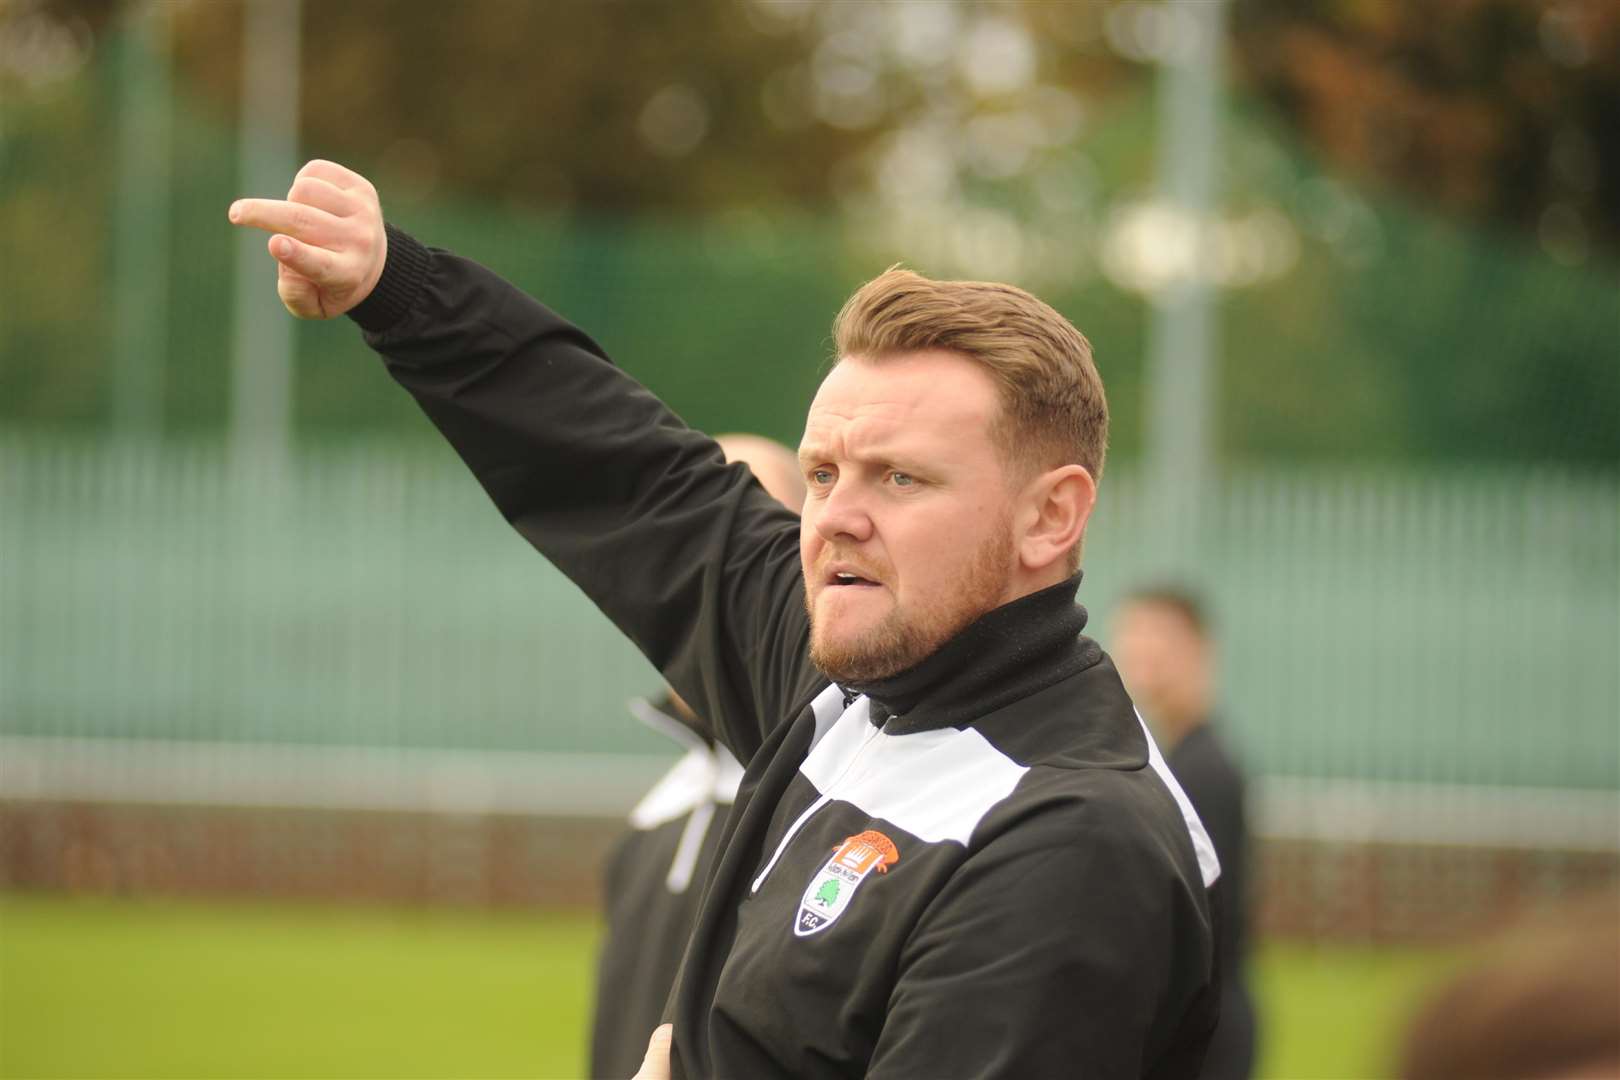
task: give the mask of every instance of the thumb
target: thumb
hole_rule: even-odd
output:
[[[672,1025],[667,1023],[655,1029],[650,1038],[646,1054],[639,1070],[631,1080],[670,1080],[671,1074],[670,1057],[673,1035]]]
[[[324,317],[318,288],[312,281],[278,263],[277,293],[285,308],[296,317],[304,319],[318,319]]]

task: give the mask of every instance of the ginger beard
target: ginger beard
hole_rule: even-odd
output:
[[[957,585],[949,591],[905,603],[897,600],[877,624],[859,632],[838,634],[831,627],[818,623],[815,610],[818,597],[829,588],[864,588],[825,584],[825,574],[806,575],[806,605],[811,625],[810,658],[817,668],[838,684],[866,683],[896,675],[917,665],[978,618],[1004,603],[1011,575],[1014,550],[1010,514],[1005,513],[967,560]],[[830,547],[823,552],[822,563],[836,562],[837,555]]]

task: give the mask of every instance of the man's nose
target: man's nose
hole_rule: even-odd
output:
[[[872,535],[872,522],[858,486],[841,478],[815,511],[814,522],[817,533],[825,540],[847,539],[861,543]]]

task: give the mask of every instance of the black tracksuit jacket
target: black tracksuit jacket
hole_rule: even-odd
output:
[[[836,686],[810,664],[796,517],[607,358],[585,334],[486,269],[390,229],[388,262],[378,287],[352,314],[394,374],[454,446],[509,522],[595,601],[747,767],[667,1013],[674,1023],[673,1075],[726,1078],[1180,1077],[1195,1075],[1217,1009],[1210,886],[1220,874],[1206,834],[1143,727],[1110,661],[1082,631],[1077,578],[991,611],[915,668],[874,685]]]

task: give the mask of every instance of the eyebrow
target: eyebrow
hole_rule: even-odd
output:
[[[938,463],[930,466],[912,454],[899,451],[892,447],[880,447],[871,452],[851,455],[851,460],[861,464],[882,464],[902,471],[913,472],[936,471],[942,466]],[[832,458],[826,448],[817,444],[808,444],[800,448],[797,455],[801,468]]]

